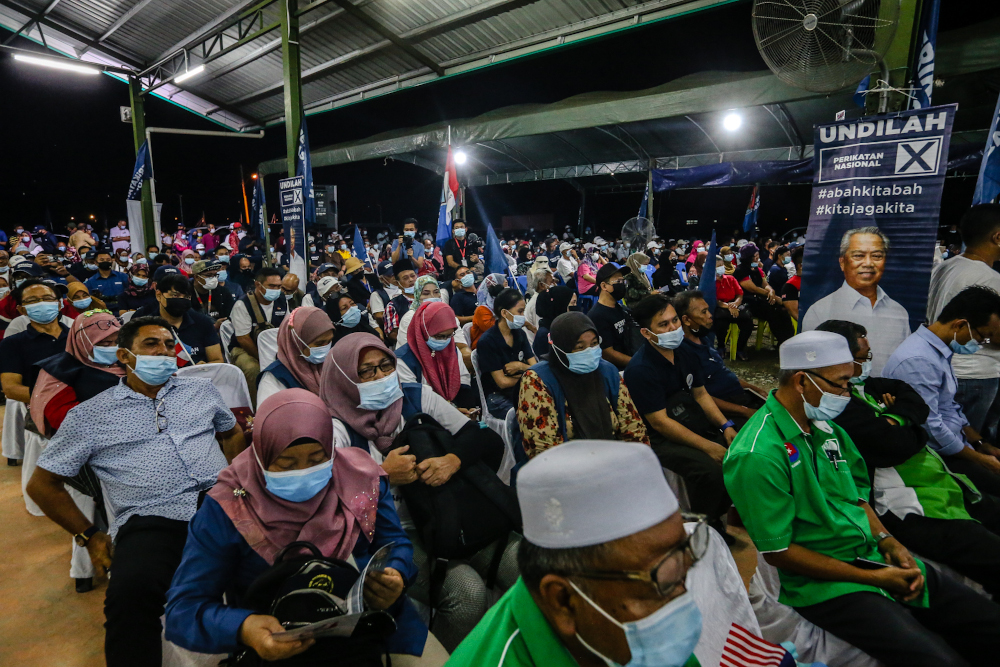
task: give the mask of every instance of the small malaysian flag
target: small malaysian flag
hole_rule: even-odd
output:
[[[175,354],[178,368],[182,368],[189,365],[194,365],[193,359],[188,348],[180,339],[176,331],[172,329],[175,337]]]
[[[795,667],[795,661],[792,655],[785,649],[754,635],[737,624],[733,623],[724,646],[720,662],[720,667]]]

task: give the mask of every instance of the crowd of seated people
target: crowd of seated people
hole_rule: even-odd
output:
[[[6,334],[0,344],[0,377],[9,408],[28,415],[19,452],[4,428],[4,455],[23,462],[26,501],[73,536],[70,575],[83,594],[110,571],[105,602],[105,656],[109,665],[160,665],[165,641],[198,654],[229,655],[235,664],[340,664],[479,665],[703,665],[710,637],[727,636],[731,623],[698,611],[722,592],[692,583],[728,567],[735,522],[781,580],[778,600],[811,624],[887,665],[988,665],[1000,648],[1000,606],[955,577],[995,595],[1000,589],[1000,452],[987,439],[989,406],[971,423],[950,361],[1000,339],[1000,294],[980,284],[953,286],[978,266],[949,277],[933,319],[912,334],[873,378],[866,329],[835,319],[793,336],[803,250],[775,244],[730,243],[721,249],[713,277],[703,243],[651,242],[642,254],[603,240],[549,239],[536,248],[504,242],[510,271],[487,273],[478,239],[459,223],[442,253],[426,245],[408,219],[400,236],[366,240],[363,254],[339,236],[316,239],[305,277],[264,260],[260,245],[205,242],[180,230],[169,252],[119,253],[88,234],[80,262],[64,265],[56,251],[0,253],[13,290],[0,298]],[[368,620],[354,636],[285,633],[305,623],[281,597],[311,590],[296,574],[304,566],[327,577],[323,609],[347,614],[354,582]],[[737,376],[717,348],[735,322],[742,354],[753,315],[781,342],[777,389],[769,393]],[[1000,236],[1000,216],[968,223],[969,238]],[[716,282],[716,301],[691,287],[706,270]],[[750,608],[741,586],[729,606]]]

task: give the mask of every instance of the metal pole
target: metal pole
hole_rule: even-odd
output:
[[[179,194],[178,196],[179,198],[180,220],[181,224],[185,225],[186,227],[183,209],[183,195]]]
[[[284,107],[286,138],[287,175],[292,178],[295,174],[298,140],[302,118],[301,93],[301,67],[299,43],[299,31],[298,0],[281,0],[281,6],[283,13],[281,28],[281,40],[283,67]]]
[[[137,155],[143,141],[147,139],[144,111],[144,101],[141,95],[141,85],[136,77],[130,76],[128,80],[132,120],[134,147]],[[154,243],[158,246],[160,239],[156,232],[153,203],[155,197],[152,187],[152,177],[142,183],[142,207],[143,233],[146,246]],[[150,161],[152,165],[152,156],[150,151]]]
[[[648,172],[647,185],[648,196],[647,209],[647,217],[649,220],[654,222],[654,229],[655,227],[654,204],[654,196],[652,172],[652,164]]]

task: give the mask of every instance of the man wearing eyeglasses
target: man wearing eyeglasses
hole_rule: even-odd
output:
[[[117,361],[127,372],[122,382],[71,409],[41,457],[26,490],[47,516],[75,536],[77,543],[87,549],[97,571],[112,570],[105,601],[106,631],[105,651],[107,666],[161,666],[161,623],[167,591],[187,540],[187,525],[220,472],[245,446],[243,433],[216,388],[205,378],[173,378],[176,367],[174,336],[167,322],[157,317],[137,317],[122,326],[118,335]],[[65,480],[78,474],[87,463],[101,482],[113,515],[108,533],[101,532],[79,511],[64,486]]]
[[[7,398],[28,404],[40,370],[34,363],[65,351],[68,329],[59,316],[61,303],[53,285],[47,284],[41,280],[33,278],[22,282],[13,292],[12,297],[17,305],[17,312],[29,318],[29,324],[24,331],[7,337],[0,341],[0,383]]]
[[[863,325],[868,331],[873,355],[871,375],[879,378],[888,358],[910,333],[909,315],[903,306],[889,297],[879,284],[884,274],[889,247],[889,237],[876,226],[848,230],[841,239],[839,264],[845,279],[842,287],[814,303],[805,314],[802,320],[800,330],[804,332],[813,330],[820,324],[828,320],[847,320]]]
[[[699,665],[693,653],[701,635],[702,617],[692,593],[684,586],[689,568],[708,551],[711,530],[700,521],[688,535],[675,498],[650,447],[639,443],[577,440],[547,450],[530,461],[518,474],[517,492],[523,518],[524,538],[519,545],[518,562],[521,576],[452,654],[448,666],[564,667],[638,664],[674,667]]]
[[[812,331],[793,337],[779,347],[780,365],[779,386],[731,444],[723,465],[727,489],[754,544],[767,562],[778,569],[781,585],[779,601],[795,608],[802,617],[892,667],[990,664],[1000,648],[1000,607],[914,558],[902,544],[888,533],[868,502],[870,487],[867,467],[850,437],[834,421],[850,401],[850,380],[854,375],[854,358],[844,337],[830,332]]]

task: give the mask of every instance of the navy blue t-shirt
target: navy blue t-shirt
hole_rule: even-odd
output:
[[[458,291],[452,294],[450,298],[449,305],[458,317],[466,317],[473,316],[477,305],[477,296],[475,292]]]
[[[743,391],[738,378],[732,371],[725,366],[722,356],[713,346],[705,344],[697,344],[685,339],[680,347],[690,351],[696,356],[701,366],[705,389],[711,396],[725,400],[740,395]]]
[[[693,352],[682,345],[673,351],[674,364],[667,360],[659,351],[646,341],[631,359],[624,372],[624,380],[639,413],[644,416],[665,409],[668,401],[676,392],[704,386],[704,379],[699,361]]]
[[[483,375],[481,380],[483,389],[485,395],[500,392],[512,400],[516,399],[515,393],[516,385],[505,390],[500,390],[491,376],[492,371],[502,371],[506,364],[513,361],[528,362],[534,355],[525,333],[519,329],[511,331],[514,344],[513,347],[508,346],[498,324],[496,324],[480,336],[477,343],[478,363]]]
[[[213,319],[199,311],[189,310],[183,317],[181,326],[176,331],[177,335],[193,359],[194,363],[207,361],[206,348],[213,345],[221,345],[221,340],[215,328]]]

